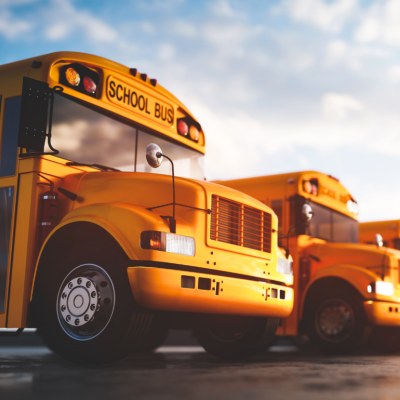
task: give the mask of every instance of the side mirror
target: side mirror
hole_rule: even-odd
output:
[[[157,168],[162,164],[163,160],[162,151],[160,147],[156,144],[152,143],[147,146],[146,151],[146,159],[151,168]]]
[[[302,217],[305,222],[309,222],[314,214],[310,205],[308,204],[304,204],[302,208]]]
[[[376,234],[375,237],[375,243],[377,247],[382,247],[383,245],[383,239],[381,235],[380,234]]]

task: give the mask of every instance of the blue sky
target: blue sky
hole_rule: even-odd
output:
[[[0,0],[0,64],[54,51],[71,50],[97,54],[137,69],[156,79],[184,102],[200,121],[207,136],[206,175],[208,179],[226,179],[311,169],[319,170],[335,176],[345,184],[359,203],[361,220],[400,219],[400,190],[398,169],[400,150],[400,0],[289,0],[273,1],[251,0],[242,1],[232,0],[197,1],[189,0],[109,1],[75,0]]]

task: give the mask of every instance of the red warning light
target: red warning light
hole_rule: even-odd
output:
[[[83,82],[85,90],[89,93],[95,93],[97,88],[97,87],[96,83],[90,78],[91,77],[85,76]]]

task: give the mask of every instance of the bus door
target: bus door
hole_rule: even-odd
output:
[[[5,98],[0,98],[0,115],[3,115],[1,126],[0,175],[0,327],[6,327],[9,288],[11,271],[14,223],[17,185],[18,184],[17,163],[19,121],[21,104],[21,96]]]

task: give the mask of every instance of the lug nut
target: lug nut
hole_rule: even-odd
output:
[[[80,320],[78,319],[75,320],[75,325],[79,325],[80,324]]]
[[[77,281],[79,285],[82,284],[82,279],[80,278],[79,277],[78,281]]]
[[[95,304],[92,304],[90,307],[91,310],[94,311],[96,307]]]
[[[89,316],[87,313],[84,317],[84,320],[87,321],[88,321],[90,317]]]
[[[89,288],[90,288],[91,284],[92,283],[88,281],[86,284],[86,287]]]
[[[65,299],[67,296],[65,292],[62,294],[62,298]]]
[[[61,310],[63,313],[66,309],[66,307],[64,304],[61,308]]]
[[[71,281],[68,285],[68,287],[70,290],[73,286],[73,284]]]
[[[96,297],[96,292],[94,291],[91,292],[91,297],[94,298]]]
[[[71,319],[71,316],[69,315],[66,316],[66,320],[68,323]]]

